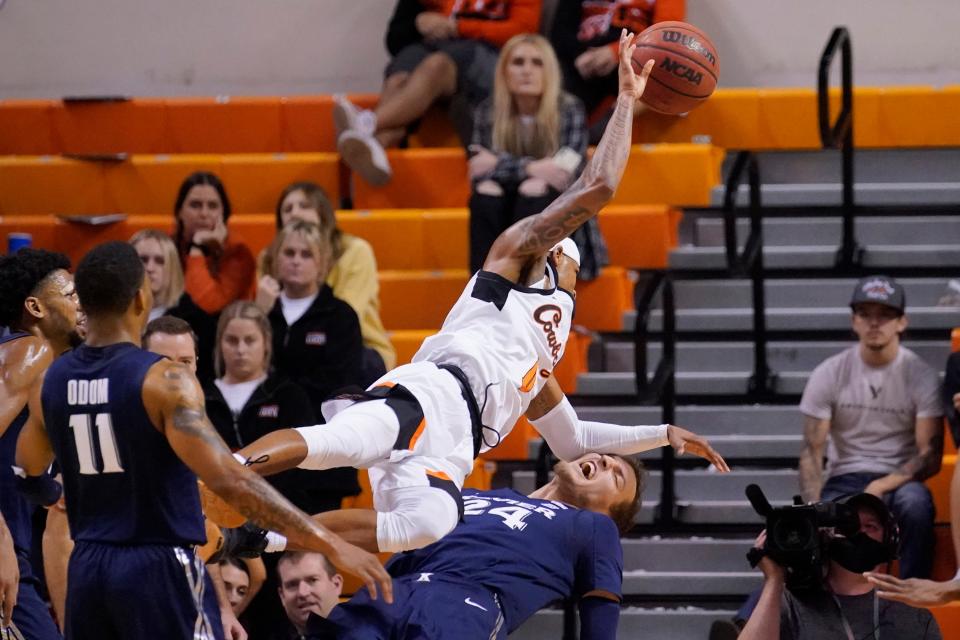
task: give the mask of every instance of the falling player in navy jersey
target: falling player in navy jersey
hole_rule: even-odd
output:
[[[59,485],[45,473],[26,486],[13,470],[16,441],[26,419],[29,392],[53,360],[80,341],[77,333],[78,305],[68,257],[43,250],[26,248],[0,259],[0,324],[11,328],[11,333],[0,340],[0,584],[3,590],[3,617],[6,622],[12,621],[25,637],[40,640],[60,638],[60,634],[36,588],[37,581],[29,561],[31,552],[33,502],[51,504],[59,498]]]
[[[368,468],[375,510],[338,510],[317,515],[321,523],[367,549],[393,552],[418,548],[434,542],[453,529],[463,508],[459,492],[479,453],[495,447],[525,414],[559,457],[567,461],[589,452],[633,454],[664,445],[707,458],[721,472],[729,469],[721,456],[701,437],[674,425],[628,426],[580,420],[552,373],[563,355],[572,322],[579,257],[575,243],[568,236],[609,202],[622,178],[630,152],[634,103],[642,94],[653,63],[649,61],[638,75],[631,64],[635,37],[624,30],[620,43],[620,91],[614,113],[592,158],[580,177],[542,212],[519,221],[503,232],[493,244],[481,270],[474,274],[446,318],[440,331],[426,339],[410,363],[387,373],[363,394],[330,402],[323,407],[327,424],[272,432],[238,452],[264,475],[292,468],[321,469],[345,466]]]
[[[359,575],[368,588],[390,600],[390,579],[375,557],[341,540],[297,510],[257,475],[237,462],[206,419],[201,388],[187,367],[138,348],[152,304],[150,287],[137,253],[127,243],[111,242],[94,247],[81,261],[75,273],[75,286],[87,317],[86,343],[53,363],[29,395],[30,412],[17,444],[16,461],[29,477],[41,474],[56,457],[61,467],[70,531],[76,543],[69,565],[65,633],[69,639],[182,639],[223,638],[218,609],[207,575],[192,548],[206,539],[196,478],[253,521],[285,533],[296,546],[325,553],[340,569]]]
[[[505,637],[550,602],[573,599],[578,602],[581,622],[581,638],[592,640],[614,640],[618,624],[622,581],[622,550],[618,536],[631,527],[639,506],[643,483],[640,468],[633,460],[617,456],[588,454],[572,462],[560,462],[550,483],[527,496],[509,489],[489,491],[464,490],[465,519],[442,540],[418,550],[396,555],[386,566],[394,578],[395,604],[384,607],[361,590],[348,602],[334,607],[327,621],[311,617],[307,638],[347,640],[436,640],[454,638],[461,640],[491,640]]]

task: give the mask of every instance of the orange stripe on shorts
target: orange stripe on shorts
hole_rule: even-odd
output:
[[[440,479],[452,482],[447,474],[441,471],[426,470],[426,475],[434,477]]]
[[[418,440],[422,434],[425,428],[425,418],[420,421],[417,427],[412,437],[411,437],[408,449],[413,450]]]

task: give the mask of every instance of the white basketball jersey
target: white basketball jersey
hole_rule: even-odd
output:
[[[439,333],[426,339],[413,358],[413,362],[428,361],[438,364],[447,363],[456,365],[466,373],[482,413],[483,424],[497,431],[501,438],[506,436],[540,390],[563,355],[569,334],[574,307],[573,295],[558,287],[556,269],[548,263],[545,288],[531,288],[518,285],[495,273],[480,271],[471,278],[462,294],[447,316]],[[485,429],[483,451],[492,448],[499,440]]]

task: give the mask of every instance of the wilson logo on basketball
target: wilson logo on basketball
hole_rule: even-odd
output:
[[[671,59],[666,56],[659,67],[674,75],[685,79],[693,84],[700,85],[703,77],[702,73],[698,72],[682,63]]]
[[[533,313],[533,318],[536,323],[540,325],[546,336],[548,345],[551,350],[551,355],[556,365],[562,347],[555,331],[559,328],[562,318],[562,311],[560,307],[556,305],[549,304],[538,307]]]
[[[698,40],[688,35],[683,34],[679,31],[663,30],[662,35],[664,42],[669,42],[678,43],[684,46],[690,50],[699,53],[705,57],[712,65],[716,66],[716,58],[714,54]]]

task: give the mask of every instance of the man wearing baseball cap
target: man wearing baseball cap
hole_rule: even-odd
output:
[[[856,285],[851,298],[852,326],[859,342],[820,364],[809,377],[799,408],[804,416],[804,446],[799,460],[801,492],[807,501],[830,500],[840,495],[867,492],[883,499],[897,516],[902,535],[900,572],[902,577],[929,577],[932,568],[934,510],[930,493],[922,482],[939,471],[943,446],[942,407],[938,373],[912,351],[900,345],[901,335],[907,326],[905,289],[891,277],[878,275],[862,278]]]

